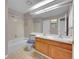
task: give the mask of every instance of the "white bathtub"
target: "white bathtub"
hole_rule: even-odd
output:
[[[18,51],[16,50],[18,49],[27,44],[28,43],[26,43],[28,38],[20,39],[16,38],[18,39],[10,40],[8,43],[8,53],[14,52]]]

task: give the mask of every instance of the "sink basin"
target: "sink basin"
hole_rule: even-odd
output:
[[[51,34],[38,33],[32,33],[35,34],[36,38],[37,37],[48,39],[57,39],[64,40],[68,40],[71,39],[67,36],[63,35]]]
[[[63,39],[69,39],[69,37],[64,35],[59,35],[58,38]]]

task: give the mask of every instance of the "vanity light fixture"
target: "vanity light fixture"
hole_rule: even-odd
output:
[[[54,5],[41,10],[31,13],[31,14],[35,15],[47,12],[58,8],[71,5],[71,0],[69,1],[65,1]]]
[[[49,3],[55,1],[53,0],[44,0],[36,4],[31,8],[28,10],[33,10],[45,5]]]

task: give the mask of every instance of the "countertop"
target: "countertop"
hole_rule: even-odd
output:
[[[32,36],[43,38],[47,40],[52,40],[62,42],[66,43],[71,44],[73,43],[73,39],[67,36],[54,34],[46,34],[33,32],[34,33],[30,33],[30,35],[34,35]]]

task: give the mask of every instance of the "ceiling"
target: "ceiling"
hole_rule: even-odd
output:
[[[8,0],[8,6],[9,8],[17,11],[21,13],[26,13],[29,8],[32,7],[32,6],[42,0]]]
[[[69,8],[69,6],[64,6],[66,7],[63,7],[56,9],[52,11],[47,12],[37,15],[32,15],[32,17],[37,17],[38,18],[42,17],[43,18],[50,17],[54,16],[52,17],[59,17],[63,15],[68,12]]]
[[[9,9],[11,9],[19,12],[23,14],[27,13],[29,9],[30,8],[34,5],[43,0],[8,0],[8,5]],[[68,11],[69,7],[70,6],[66,6],[64,7],[58,8],[54,10],[44,13],[40,14],[36,16],[37,15],[31,15],[34,17],[46,17],[53,16],[57,16],[64,13]],[[40,10],[48,7],[55,4],[60,3],[63,1],[67,1],[65,0],[55,0],[55,1],[50,3],[46,5],[36,9],[37,10],[30,11],[30,14],[32,11],[32,13],[36,11],[39,11]]]

